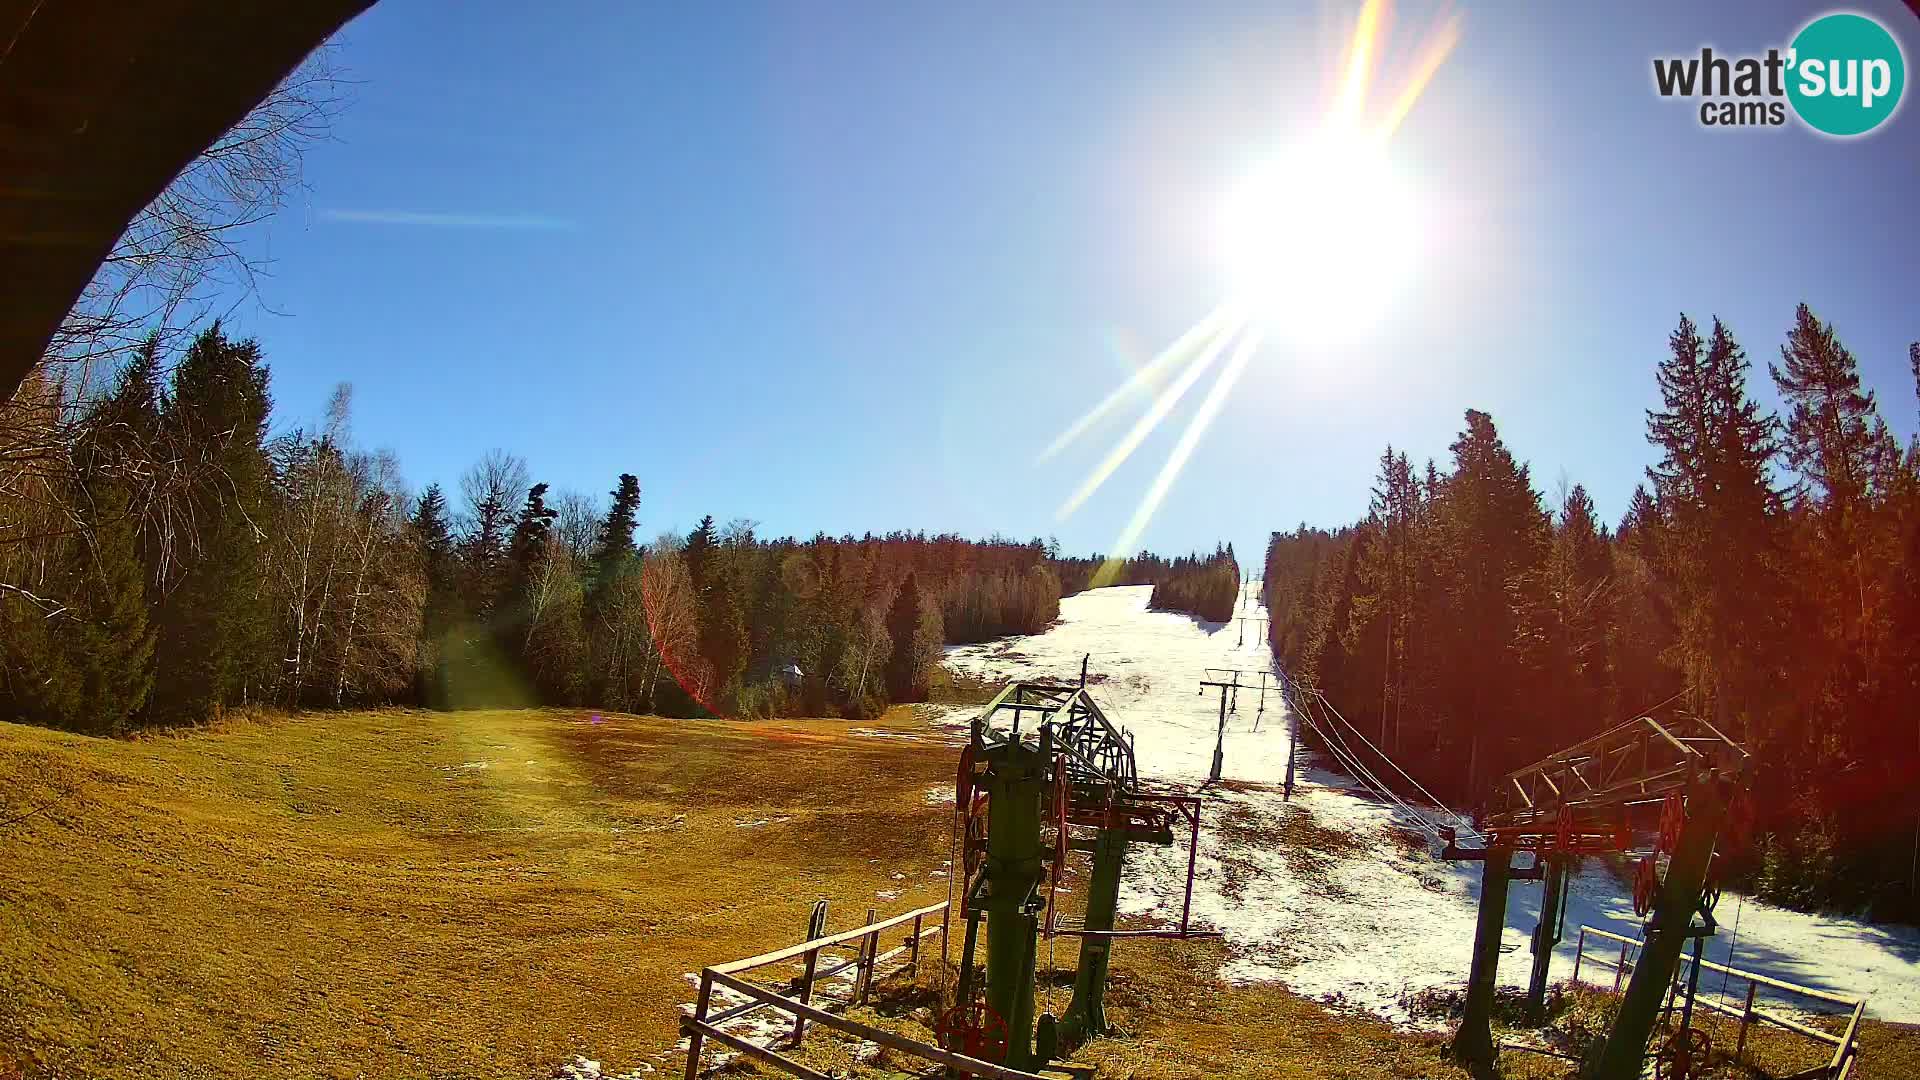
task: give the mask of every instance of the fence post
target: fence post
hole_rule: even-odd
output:
[[[811,996],[819,952],[818,948],[808,949],[805,955],[804,972],[799,990],[799,1001],[803,1004],[810,1004]],[[799,1046],[804,1038],[805,1020],[804,1015],[796,1014],[794,1023],[793,1046]]]
[[[1616,976],[1613,989],[1616,994],[1620,992],[1622,983],[1627,969],[1627,958],[1631,942],[1622,940],[1619,962],[1616,968]]]
[[[856,985],[852,1001],[856,1004],[864,1004],[867,999],[877,955],[879,931],[875,930],[861,938],[859,955],[856,970]],[[876,920],[877,914],[875,909],[869,907],[865,925],[872,925]]]
[[[686,1080],[696,1080],[705,1033],[696,1027],[688,1030],[689,1042]],[[697,1021],[702,1022],[706,1020],[709,1008],[713,982],[711,969],[703,969],[701,981],[693,1017]]]
[[[1582,925],[1577,943],[1575,964],[1573,968],[1571,980],[1573,984],[1578,984],[1580,967],[1583,956],[1586,927]]]
[[[923,916],[917,914],[913,920],[912,939],[910,945],[910,952],[909,967],[917,981],[918,973],[918,961],[920,949]]]
[[[1849,1054],[1853,1052],[1859,1026],[1865,1007],[1864,997],[1856,1004],[1838,1047],[1830,1062],[1827,1075],[1831,1077],[1841,1077],[1844,1072],[1843,1066],[1848,1062]]]
[[[1734,1060],[1736,1064],[1744,1065],[1744,1048],[1749,1026],[1753,1017],[1753,1009],[1758,983],[1750,978],[1738,1032]]]

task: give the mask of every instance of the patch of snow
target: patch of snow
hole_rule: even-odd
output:
[[[791,1032],[793,1023],[791,1015],[769,1007],[719,1023],[720,1029],[732,1035],[763,1045],[769,1045],[783,1034]],[[751,1001],[747,996],[723,986],[714,985],[709,1000],[709,1016]],[[710,1067],[730,1060],[738,1054],[709,1041],[703,1050],[703,1061]],[[682,1062],[690,1043],[684,1036],[674,1048]],[[679,1009],[683,1015],[692,1016],[698,1002],[682,1002]],[[700,982],[699,973],[685,972],[682,977],[697,988]]]
[[[573,1062],[561,1064],[552,1074],[553,1080],[637,1080],[655,1072],[654,1066],[642,1062],[636,1069],[621,1073],[603,1072],[601,1062],[577,1055]]]
[[[898,898],[901,894],[901,890],[885,890],[877,891],[875,895],[878,899],[885,900],[893,900]]]
[[[1411,1025],[1403,1000],[1412,991],[1465,984],[1478,902],[1479,866],[1440,861],[1408,836],[1400,811],[1358,793],[1359,786],[1300,746],[1294,797],[1286,802],[1281,791],[1295,723],[1277,693],[1241,690],[1226,719],[1224,779],[1240,783],[1207,788],[1193,901],[1193,924],[1223,931],[1229,954],[1222,975],[1233,982],[1278,982],[1297,992]],[[1039,635],[948,648],[944,663],[959,674],[995,682],[1024,678],[1077,679],[1082,655],[1092,653],[1090,688],[1116,724],[1134,733],[1141,777],[1199,787],[1207,778],[1220,720],[1218,690],[1197,693],[1204,668],[1277,671],[1266,641],[1255,632],[1146,608],[1150,585],[1091,590],[1061,601],[1061,620]],[[1841,994],[1868,996],[1868,1015],[1891,1021],[1920,1022],[1920,930],[1791,912],[1728,892],[1717,909],[1722,931],[1707,942],[1707,958],[1748,970]],[[1555,950],[1552,979],[1569,977],[1581,924],[1639,938],[1629,892],[1598,860],[1590,860],[1570,879],[1565,938]],[[1167,848],[1136,844],[1129,850],[1120,913],[1142,923],[1170,925],[1179,921],[1186,870],[1186,844]],[[1524,987],[1531,965],[1530,944],[1543,890],[1538,883],[1513,882],[1511,888],[1499,981]],[[1315,853],[1243,838],[1278,835],[1284,821],[1303,813],[1311,824],[1358,841],[1350,853]],[[978,707],[950,707],[929,713],[932,722],[948,732],[966,729]],[[1718,973],[1703,973],[1701,993],[1721,994]],[[1617,958],[1618,946],[1603,940],[1588,957]],[[1737,978],[1726,991],[1735,998],[1745,993]],[[1247,614],[1264,614],[1254,592]]]
[[[924,737],[918,734],[903,731],[866,728],[849,729],[848,734],[870,738],[918,742],[926,741]]]

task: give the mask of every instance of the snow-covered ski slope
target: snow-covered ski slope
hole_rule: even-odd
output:
[[[1356,793],[1356,784],[1301,748],[1295,797],[1287,804],[1281,794],[1292,721],[1274,693],[1259,714],[1257,695],[1242,690],[1227,725],[1224,783],[1208,790],[1194,901],[1195,922],[1224,932],[1230,955],[1225,977],[1239,982],[1278,981],[1296,992],[1411,1024],[1407,994],[1466,981],[1478,890],[1478,866],[1438,861],[1408,830],[1392,828],[1397,810]],[[1218,691],[1199,692],[1203,669],[1272,670],[1272,659],[1258,624],[1214,623],[1146,609],[1150,586],[1097,589],[1062,601],[1060,621],[1042,634],[950,649],[945,663],[958,673],[994,680],[1078,677],[1082,655],[1090,654],[1093,692],[1116,722],[1135,733],[1141,776],[1198,787],[1208,778],[1218,718]],[[1731,948],[1735,966],[1835,992],[1868,995],[1870,1016],[1920,1023],[1920,932],[1792,912],[1728,894],[1718,908],[1722,932],[1709,943],[1708,958],[1725,962]],[[1568,977],[1580,924],[1638,937],[1629,894],[1596,859],[1571,880],[1566,939],[1556,952],[1552,978]],[[1185,850],[1137,846],[1129,854],[1122,914],[1168,924],[1177,921],[1186,868]],[[1513,883],[1500,976],[1506,985],[1524,985],[1532,962],[1527,950],[1543,891],[1538,884]],[[1702,992],[1720,993],[1721,976],[1706,972]],[[946,719],[963,723],[976,710],[956,709]],[[1257,586],[1243,603],[1258,616]],[[1738,980],[1726,992],[1737,999],[1746,989]]]

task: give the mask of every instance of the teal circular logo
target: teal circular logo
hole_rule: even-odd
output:
[[[1904,58],[1897,40],[1875,20],[1855,13],[1834,13],[1817,18],[1800,31],[1790,46],[1787,94],[1796,113],[1812,128],[1829,135],[1847,137],[1868,133],[1889,118],[1898,106],[1904,87]]]

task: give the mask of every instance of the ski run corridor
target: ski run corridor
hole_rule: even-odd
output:
[[[1480,881],[1478,864],[1440,861],[1437,847],[1410,819],[1302,745],[1291,803],[1281,793],[1293,721],[1276,693],[1242,691],[1227,719],[1223,783],[1207,788],[1193,909],[1194,927],[1223,931],[1230,958],[1222,976],[1235,983],[1275,981],[1299,994],[1412,1026],[1408,996],[1430,988],[1465,985]],[[1096,589],[1062,600],[1060,621],[1043,633],[948,649],[945,663],[958,674],[984,680],[1077,679],[1083,655],[1091,654],[1089,686],[1113,722],[1134,733],[1141,778],[1198,788],[1207,780],[1218,725],[1219,691],[1198,686],[1204,669],[1239,669],[1244,683],[1275,667],[1261,621],[1214,623],[1147,609],[1150,585]],[[1784,910],[1728,891],[1717,909],[1722,929],[1708,943],[1707,958],[1787,980],[1868,1000],[1868,1014],[1887,1021],[1920,1022],[1920,931]],[[1630,892],[1599,859],[1589,857],[1571,879],[1564,939],[1556,951],[1550,979],[1568,978],[1581,924],[1639,938]],[[1186,869],[1185,843],[1168,848],[1137,844],[1129,852],[1120,913],[1143,924],[1177,924]],[[1524,986],[1532,962],[1528,947],[1541,899],[1541,885],[1516,881],[1511,889],[1500,974],[1503,985]],[[977,708],[939,707],[934,722],[963,732]],[[1244,590],[1240,615],[1264,616],[1257,582]],[[1720,994],[1720,976],[1709,970],[1701,981],[1702,994]],[[1775,1003],[1804,1009],[1806,998]],[[1619,947],[1602,941],[1602,958]]]

